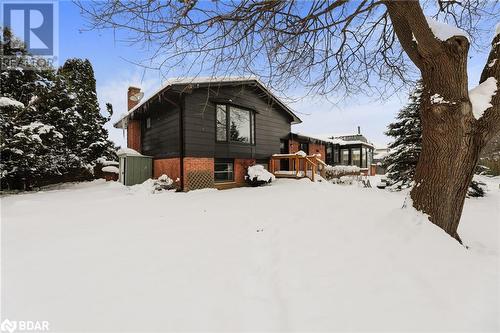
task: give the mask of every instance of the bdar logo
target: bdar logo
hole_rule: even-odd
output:
[[[7,319],[5,319],[0,325],[0,330],[3,332],[7,332],[12,333],[16,330],[17,326],[17,322],[15,321],[11,321]]]

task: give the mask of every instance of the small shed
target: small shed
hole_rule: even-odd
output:
[[[128,186],[142,183],[148,179],[152,178],[152,157],[143,155],[132,149],[128,148],[123,148],[116,151],[119,158],[119,181],[125,185]]]

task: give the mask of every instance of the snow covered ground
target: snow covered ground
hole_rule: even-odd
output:
[[[499,330],[499,248],[500,192],[498,179],[489,181],[488,197],[478,199],[467,199],[460,230],[461,237],[470,248],[466,249],[410,208],[401,209],[405,195],[372,188],[280,179],[268,187],[152,194],[143,186],[125,187],[116,183],[95,182],[61,186],[58,190],[2,197],[2,319],[19,320],[49,320],[51,331],[63,332],[174,331],[190,330],[203,331],[343,331],[348,330],[391,331],[490,331]]]

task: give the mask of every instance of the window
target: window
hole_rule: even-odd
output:
[[[333,162],[334,164],[338,164],[339,162],[339,150],[338,148],[334,148],[333,151]]]
[[[152,118],[148,117],[146,119],[146,129],[150,129],[151,127],[151,119]]]
[[[362,157],[361,155],[362,161],[362,168],[367,168],[367,157],[368,159],[367,150],[364,146],[362,149]]]
[[[283,154],[287,153],[288,149],[287,148],[287,141],[283,140],[280,140],[280,153]]]
[[[216,159],[214,163],[214,181],[217,182],[226,182],[233,181],[234,179],[234,164],[232,160],[226,160]]]
[[[351,151],[351,165],[354,165],[360,167],[361,157],[361,148],[352,148]]]
[[[373,150],[371,149],[367,149],[367,154],[366,158],[367,162],[367,165],[369,168],[372,162],[372,158]]]
[[[331,145],[327,145],[326,150],[326,163],[331,165],[333,161],[333,147]]]
[[[342,149],[341,152],[341,164],[344,165],[349,165],[349,149]]]
[[[255,144],[255,114],[251,111],[232,106],[222,105],[217,105],[216,110],[216,135],[217,141],[224,142],[228,141],[233,142],[251,144]]]
[[[250,143],[251,139],[251,122],[250,111],[244,110],[230,106],[230,123],[229,136],[231,141],[234,142]]]
[[[308,153],[308,143],[301,143],[303,142],[299,143],[299,150],[300,150],[306,153],[307,155]]]
[[[226,106],[224,105],[217,105],[216,110],[216,129],[217,141],[227,141],[227,121]]]

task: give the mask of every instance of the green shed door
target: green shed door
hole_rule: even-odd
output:
[[[125,185],[129,186],[142,183],[148,179],[152,177],[152,160],[150,157],[136,156],[126,156],[126,166],[125,171],[126,175],[125,180],[126,180]]]

